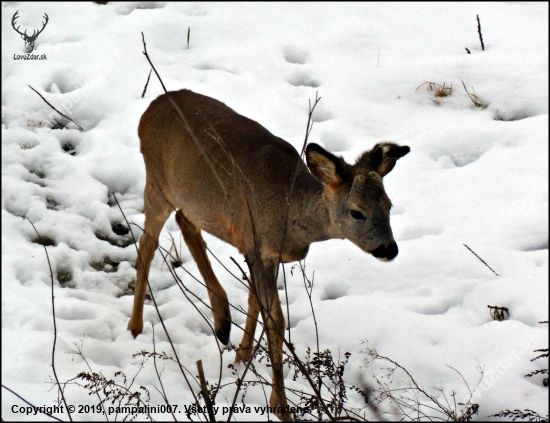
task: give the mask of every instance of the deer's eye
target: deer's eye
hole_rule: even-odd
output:
[[[392,203],[391,205],[390,203],[389,210],[391,210],[393,206]]]
[[[364,220],[367,218],[365,218],[364,214],[359,211],[355,210],[351,210],[350,213],[353,218],[357,220]]]

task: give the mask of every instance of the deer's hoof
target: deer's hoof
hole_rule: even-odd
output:
[[[227,345],[229,341],[230,337],[230,333],[231,325],[228,321],[226,325],[224,321],[224,324],[222,328],[216,330],[215,332],[216,336],[222,344]]]
[[[132,333],[133,337],[135,338],[143,332],[143,324],[139,325],[135,325],[131,323],[133,322],[129,322],[127,329],[128,330]]]

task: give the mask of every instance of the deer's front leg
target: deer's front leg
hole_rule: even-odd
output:
[[[251,360],[254,348],[254,337],[260,311],[260,306],[252,281],[249,288],[248,307],[244,334],[236,354],[235,363],[238,363],[242,361],[247,362]]]
[[[287,401],[285,393],[283,370],[282,348],[284,336],[285,322],[277,290],[276,281],[276,265],[272,263],[265,263],[258,259],[249,263],[252,279],[257,296],[263,321],[267,328],[268,352],[270,360],[272,364],[272,390],[270,398],[270,406],[283,408],[287,407]],[[292,421],[292,416],[289,412],[274,412],[274,414],[283,421]]]

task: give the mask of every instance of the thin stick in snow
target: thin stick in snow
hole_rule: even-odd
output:
[[[484,44],[482,36],[480,21],[479,16],[480,15],[476,15],[478,24],[478,31],[481,44],[482,49],[484,52]]]
[[[482,259],[469,247],[465,244],[462,244],[473,254],[487,267],[496,275],[499,276],[499,274],[494,271],[486,262]]]
[[[59,114],[77,125],[82,131],[84,130],[80,125],[70,118],[59,111],[52,105],[35,89],[32,86],[28,85],[31,89],[39,95],[43,100],[47,104],[54,110]]]

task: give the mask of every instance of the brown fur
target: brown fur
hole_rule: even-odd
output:
[[[216,333],[222,342],[228,343],[231,318],[227,296],[211,268],[201,229],[235,246],[244,255],[250,271],[251,281],[248,312],[244,335],[237,352],[236,361],[251,360],[256,325],[260,312],[267,329],[268,351],[272,365],[273,388],[270,400],[271,407],[286,407],[282,363],[282,348],[285,324],[276,285],[276,274],[280,256],[283,262],[299,260],[306,256],[311,243],[332,238],[347,238],[364,250],[378,257],[392,259],[398,253],[389,223],[389,199],[383,189],[382,179],[393,167],[397,159],[408,153],[409,148],[390,143],[378,144],[352,165],[315,144],[308,145],[306,156],[309,171],[292,145],[272,134],[258,123],[238,114],[220,101],[186,90],[164,94],[154,100],[141,118],[138,130],[146,169],[146,185],[144,193],[145,234],[140,238],[134,306],[128,328],[135,337],[143,331],[143,307],[149,269],[162,227],[172,211],[177,208],[176,219],[188,247],[207,286],[212,308]],[[282,412],[278,417],[288,421],[293,416]],[[297,172],[291,196],[289,189]]]

